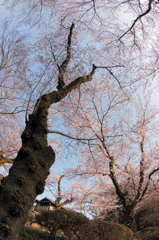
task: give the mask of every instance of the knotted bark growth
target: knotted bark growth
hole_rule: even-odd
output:
[[[47,112],[49,105],[48,100],[44,98],[40,100],[39,99],[36,107],[34,111],[30,116],[25,129],[22,134],[22,146],[19,151],[17,156],[14,161],[14,163],[9,172],[8,176],[2,180],[2,184],[0,187],[0,203],[1,207],[0,222],[0,239],[20,239],[20,235],[22,234],[23,227],[27,217],[29,210],[30,210],[37,195],[42,193],[44,191],[45,181],[49,173],[49,169],[55,160],[55,155],[53,149],[49,146],[47,146]]]

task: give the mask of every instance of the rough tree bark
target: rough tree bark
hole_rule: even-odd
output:
[[[0,240],[16,240],[23,239],[22,235],[25,221],[37,195],[42,193],[44,191],[45,181],[49,173],[49,169],[55,161],[55,154],[51,146],[48,146],[47,139],[47,135],[48,131],[47,126],[47,121],[48,109],[50,105],[61,101],[69,93],[78,86],[85,82],[91,81],[96,68],[94,64],[91,71],[88,75],[79,77],[66,86],[62,86],[58,87],[58,91],[54,91],[44,95],[39,98],[33,111],[26,123],[26,126],[21,136],[22,140],[22,145],[9,172],[8,176],[3,178],[0,188]],[[73,23],[68,36],[67,49],[67,56],[59,68],[59,76],[62,76],[62,80],[71,56],[70,52],[72,32],[74,25]],[[58,86],[59,84],[59,77],[58,79]]]

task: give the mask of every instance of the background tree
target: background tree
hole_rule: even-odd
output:
[[[55,198],[55,205],[57,209],[59,209],[65,205],[66,205],[73,202],[74,201],[73,192],[74,191],[67,193],[69,192],[63,192],[62,189],[61,182],[63,177],[64,179],[65,175],[57,176],[52,176],[51,174],[51,179],[49,176],[46,182],[46,184],[49,189]]]
[[[86,202],[88,205],[88,199],[91,199],[91,196],[93,196],[97,190],[94,186],[88,187],[86,183],[86,182],[75,181],[75,179],[72,180],[74,181],[68,181],[69,176],[65,175],[55,175],[54,171],[52,172],[51,172],[46,181],[46,185],[49,190],[52,194],[55,200],[55,204],[57,209],[59,209],[65,205],[69,204],[69,208],[78,211],[82,213],[88,214],[88,210],[86,213]],[[67,185],[66,182],[62,181],[65,177],[67,180]]]
[[[1,91],[0,100],[0,123],[3,127],[0,131],[0,143],[1,147],[0,152],[0,166],[4,163],[9,163],[13,162],[13,158],[15,157],[17,152],[20,145],[19,139],[20,135],[21,125],[20,113],[25,112],[26,108],[27,100],[23,97],[28,93],[26,84],[27,84],[25,76],[27,71],[29,75],[27,58],[28,50],[24,41],[26,36],[19,35],[18,31],[14,27],[11,30],[11,21],[7,20],[4,22],[2,22],[1,27],[0,46],[1,44],[0,53],[0,87]]]
[[[142,95],[141,88],[139,97],[137,99],[134,93],[134,98],[127,100],[127,94],[125,97],[125,93],[119,94],[115,88],[115,86],[111,92],[105,87],[110,85],[105,81],[105,86],[101,92],[101,96],[97,88],[93,93],[87,89],[87,96],[85,95],[84,99],[80,98],[80,103],[78,107],[78,113],[73,118],[73,114],[69,121],[66,116],[65,124],[68,121],[67,127],[70,128],[70,132],[75,132],[75,136],[79,137],[70,136],[71,139],[76,139],[78,144],[79,158],[80,165],[70,170],[70,176],[76,177],[83,178],[91,177],[91,181],[97,175],[102,175],[105,182],[106,180],[105,191],[107,192],[107,185],[111,179],[120,203],[123,207],[123,212],[125,215],[125,222],[127,225],[134,221],[134,210],[136,206],[143,198],[148,190],[150,191],[151,180],[157,184],[158,184],[158,179],[156,174],[159,169],[158,166],[159,149],[157,140],[159,128],[157,119],[158,113],[158,108],[151,106],[150,93]],[[100,184],[101,180],[97,177],[94,184],[99,184],[96,191],[99,194],[104,187]],[[65,137],[70,137],[66,133]],[[63,112],[63,119],[65,116]]]

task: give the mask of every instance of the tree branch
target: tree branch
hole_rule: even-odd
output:
[[[64,176],[65,178],[65,175],[64,175],[60,176],[60,177],[58,181],[58,196],[56,200],[55,201],[56,208],[60,208],[65,205],[72,202],[74,199],[72,196],[70,199],[66,199],[64,202],[60,203],[62,199],[61,194],[61,181]]]
[[[151,5],[154,0],[149,0],[148,9],[143,13],[138,16],[133,22],[133,23],[129,29],[122,35],[117,39],[120,40],[130,31],[131,31],[134,26],[135,26],[136,22],[144,16],[146,15],[151,11],[152,7]]]
[[[143,198],[147,190],[150,183],[151,178],[153,174],[159,170],[159,167],[155,169],[149,174],[147,183],[143,191],[142,196]],[[142,200],[142,199],[141,198],[141,200]]]
[[[143,191],[142,189],[144,181],[144,158],[145,160],[144,155],[144,137],[143,135],[142,140],[140,143],[141,156],[140,167],[140,177],[139,184],[136,196],[134,202],[135,204],[141,201],[143,196],[144,196],[145,192],[143,195],[144,190],[146,193],[147,188],[146,187]]]
[[[69,199],[67,199],[62,203],[57,206],[57,208],[60,208],[69,203],[73,202],[74,198],[72,197]]]
[[[61,197],[61,182],[62,178],[66,175],[62,175],[62,177],[61,175],[58,181],[58,196],[56,200],[55,201],[55,205],[58,206],[60,205]]]
[[[115,161],[113,156],[112,155],[109,159],[109,167],[110,175],[109,175],[115,187],[117,195],[118,195],[123,203],[123,206],[126,208],[128,204],[127,200],[125,196],[121,190],[120,186],[116,177],[115,171],[114,168],[114,163]]]
[[[63,133],[59,131],[52,130],[48,130],[48,133],[53,133],[61,135],[65,137],[67,137],[71,139],[76,140],[83,141],[81,140],[85,141],[84,140],[88,141],[92,140],[96,140],[99,138],[88,138],[90,139],[84,138],[79,138],[71,136],[67,134]]]
[[[121,67],[126,67],[123,65],[116,65],[112,66],[96,66],[96,68],[104,68],[114,77],[117,82],[119,86],[123,92],[128,98],[129,100],[129,98],[123,89],[123,87],[121,85],[120,81],[118,79],[113,73],[110,69],[110,68]]]
[[[60,89],[64,87],[65,85],[64,79],[64,75],[66,71],[66,69],[71,57],[71,40],[74,27],[74,23],[73,22],[70,28],[70,31],[68,36],[67,49],[67,54],[65,60],[61,63],[60,67],[58,64],[59,75],[58,73],[58,82],[57,89]]]
[[[0,152],[0,166],[1,166],[6,163],[13,163],[14,161],[14,159],[5,157],[3,155],[1,150]]]
[[[55,93],[56,95],[57,102],[58,102],[62,99],[69,93],[77,87],[83,83],[91,81],[96,69],[96,67],[93,63],[92,68],[91,72],[88,75],[79,77],[71,82],[72,83],[69,83],[66,87],[62,88],[55,92],[55,91],[50,94],[46,94],[49,95],[50,95],[54,98],[52,99],[55,100]],[[55,102],[54,101],[52,102],[51,100],[51,104]]]
[[[13,163],[14,161],[14,159],[6,158],[2,157],[4,158],[0,158],[0,166],[1,166],[6,163]]]

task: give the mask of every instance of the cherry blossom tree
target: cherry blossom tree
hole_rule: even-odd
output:
[[[69,184],[66,184],[66,180],[62,182],[62,179],[66,178],[68,182],[68,180],[69,176],[65,175],[55,175],[55,171],[52,171],[48,177],[46,181],[46,185],[49,190],[52,194],[55,199],[55,205],[57,209],[59,209],[68,204],[69,204],[69,208],[73,209],[82,213],[88,214],[88,211],[86,211],[86,206],[83,205],[87,204],[88,206],[88,199],[91,199],[91,195],[92,197],[98,189],[94,186],[87,186],[86,180],[85,182],[75,181],[76,180],[70,181],[69,180]]]
[[[57,176],[53,175],[55,176],[50,175],[47,180],[46,184],[49,189],[55,198],[55,207],[58,209],[62,208],[63,206],[73,202],[74,200],[73,192],[72,190],[74,189],[71,189],[71,192],[66,191],[68,192],[62,190],[61,182],[62,180],[65,176],[66,175]]]
[[[73,116],[75,109],[72,113],[72,117],[68,119],[63,112],[63,118],[67,124],[67,129],[72,133],[74,128],[74,135],[65,134],[64,132],[50,131],[59,134],[72,140],[76,140],[77,144],[74,149],[78,147],[79,155],[79,166],[72,169],[68,169],[67,174],[71,177],[78,177],[83,180],[83,179],[91,177],[92,186],[96,186],[90,194],[85,197],[84,204],[87,203],[83,208],[88,210],[88,202],[90,206],[90,211],[97,209],[96,214],[99,217],[102,212],[108,210],[117,208],[122,206],[125,217],[125,223],[133,228],[134,220],[135,208],[146,197],[151,196],[154,191],[154,185],[157,186],[158,182],[158,166],[159,148],[157,140],[159,130],[157,121],[159,111],[156,106],[151,106],[151,93],[144,90],[145,94],[140,90],[131,100],[127,100],[127,96],[122,91],[123,101],[121,95],[117,93],[117,88],[114,92],[109,89],[108,79],[105,83],[105,88],[100,96],[101,91],[98,91],[98,87],[92,92],[87,89],[87,93],[80,102],[76,116]],[[78,204],[82,202],[81,198],[78,198]],[[110,187],[114,189],[113,195],[110,190]],[[110,185],[110,178],[113,184]],[[81,195],[85,195],[82,190]],[[92,178],[96,179],[93,182]],[[116,190],[116,196],[114,193]]]
[[[27,101],[24,97],[25,94],[28,94],[26,86],[26,80],[25,76],[27,71],[29,73],[27,60],[28,50],[24,42],[25,36],[19,34],[15,28],[11,29],[11,21],[7,20],[1,23],[1,29],[0,46],[1,44],[0,53],[0,87],[1,91],[0,102],[0,123],[3,127],[0,131],[0,142],[1,146],[0,153],[0,166],[5,163],[12,163],[13,159],[16,155],[20,144],[19,137],[20,139],[20,132],[22,128],[20,125],[20,113],[25,112],[26,110]]]
[[[134,205],[138,203],[149,184],[144,186],[143,175],[143,165],[148,163],[148,159],[144,157],[145,151],[143,147],[147,138],[141,130],[140,123],[141,119],[132,127],[128,120],[123,119],[120,125],[121,117],[119,113],[123,116],[123,110],[128,111],[127,106],[131,105],[131,100],[134,93],[140,86],[149,87],[151,81],[155,79],[158,69],[157,59],[158,61],[157,21],[158,5],[154,0],[140,2],[139,0],[133,2],[127,1],[77,1],[32,1],[15,0],[4,2],[4,8],[10,9],[12,20],[18,22],[18,33],[27,31],[27,39],[16,40],[10,41],[6,45],[2,33],[1,61],[1,67],[7,76],[1,87],[8,90],[2,97],[5,101],[6,106],[1,115],[12,117],[15,133],[20,124],[23,129],[21,136],[21,146],[7,177],[3,178],[0,188],[0,202],[1,206],[0,223],[0,239],[20,239],[27,216],[37,195],[44,191],[45,181],[49,173],[49,169],[55,161],[55,152],[48,144],[47,134],[52,131],[48,126],[53,125],[54,133],[61,132],[56,126],[64,126],[69,132],[62,132],[64,136],[69,136],[82,143],[82,149],[79,144],[74,151],[77,156],[80,152],[83,165],[88,175],[87,167],[95,166],[96,171],[88,174],[108,175],[104,167],[109,168],[109,175],[127,211],[126,217],[133,215],[129,209],[131,205],[130,199],[125,197],[124,190],[119,187],[121,179],[128,180],[125,173],[122,178],[119,171],[120,180],[116,177],[115,172],[118,168],[115,162],[123,159],[122,170],[132,157],[134,148],[126,154],[123,149],[137,141],[141,159],[137,171],[139,179]],[[6,131],[8,138],[1,152],[1,160],[5,160],[10,157],[8,150],[12,149],[14,154],[17,149],[7,141],[10,135],[13,142],[16,135]],[[126,11],[130,11],[132,22],[126,26],[121,20],[121,15]],[[56,152],[56,146],[65,148],[67,143],[62,140],[54,138],[53,146]],[[149,169],[146,176],[149,181],[156,172],[157,168]],[[130,125],[136,134],[136,138],[129,137]],[[157,143],[151,151],[156,153],[157,159]],[[104,161],[104,166],[101,161],[97,162],[98,158]],[[131,166],[124,170],[130,172]],[[7,46],[10,46],[8,55]],[[77,173],[81,172],[79,167]]]
[[[135,207],[142,201],[147,192],[151,193],[151,186],[154,182],[158,183],[158,178],[156,174],[159,169],[158,165],[159,151],[159,146],[157,140],[159,131],[157,118],[159,111],[156,106],[151,106],[150,92],[143,94],[141,90],[130,100],[127,100],[127,95],[121,91],[117,92],[117,88],[113,87],[114,91],[110,91],[110,88],[113,89],[108,80],[104,82],[105,86],[105,90],[101,91],[95,90],[94,92],[87,90],[87,96],[80,100],[80,103],[78,107],[78,114],[77,114],[64,122],[68,124],[68,128],[76,130],[74,136],[58,132],[59,134],[77,141],[79,154],[79,166],[72,169],[68,170],[70,176],[81,178],[103,176],[105,183],[105,190],[107,193],[107,185],[109,186],[110,178],[114,186],[117,195],[114,200],[120,199],[119,204],[123,206],[123,212],[125,215],[125,221],[127,225],[133,224]],[[100,185],[97,192],[99,195],[102,188],[98,177],[96,178],[94,185]],[[65,118],[65,114],[63,112],[63,118]],[[97,201],[101,204],[100,200]]]

